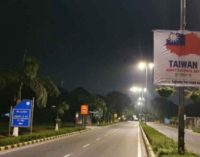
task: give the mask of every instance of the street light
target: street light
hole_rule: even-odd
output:
[[[145,102],[144,93],[146,93],[147,89],[143,87],[135,86],[134,86],[130,88],[130,91],[134,93],[138,93],[139,95],[138,99],[137,100],[137,104],[140,110],[139,112],[142,112],[141,111],[141,110],[144,106],[143,105]],[[140,113],[139,114],[139,115],[143,115]]]
[[[149,65],[148,63],[149,69],[153,69],[154,65],[153,63],[149,63]]]
[[[149,62],[148,63],[143,61],[141,62],[139,62],[138,65],[138,69],[143,70],[141,71],[145,70],[145,88],[146,86],[145,92],[149,91],[148,90],[148,69],[151,69],[149,70],[153,69],[154,65],[153,63]],[[148,93],[146,93],[146,101],[145,105],[147,108],[147,97]]]
[[[147,65],[146,66],[146,62],[139,62],[138,67],[140,70],[144,70],[145,69]]]
[[[140,87],[136,86],[134,86],[130,88],[130,91],[135,93],[146,92],[148,90],[145,88]]]
[[[141,101],[145,101],[145,98],[143,97],[139,97],[138,100]]]
[[[148,79],[148,69],[152,70],[154,66],[154,64],[150,62],[149,63],[145,62],[141,61],[143,62],[139,62],[138,65],[138,69],[143,70],[141,71],[145,70],[145,82],[146,90],[148,90],[148,83],[147,85]]]
[[[142,105],[142,102],[139,101],[137,104],[138,104],[138,106]]]
[[[142,97],[143,95],[143,93],[147,92],[147,88],[140,87],[136,86],[134,86],[130,88],[130,91],[134,93],[142,93]]]

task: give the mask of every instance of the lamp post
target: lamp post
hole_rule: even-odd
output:
[[[153,69],[154,65],[154,64],[150,62],[146,63],[148,62],[139,62],[138,65],[138,69],[143,70],[141,71],[145,70],[145,84],[146,92],[145,99],[146,97],[145,106],[145,110],[147,108],[148,98],[148,69],[151,70]],[[145,119],[146,121],[146,118]]]
[[[147,89],[142,87],[134,86],[130,88],[130,91],[134,93],[138,93],[139,95],[137,102],[137,105],[142,107],[143,109],[143,104],[145,104],[145,100],[146,101],[144,97],[144,93],[146,93]],[[140,107],[139,112],[141,112],[141,108]]]

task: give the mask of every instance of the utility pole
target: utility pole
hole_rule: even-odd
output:
[[[178,134],[178,151],[180,154],[184,154],[185,153],[185,149],[184,134],[185,134],[184,131],[185,126],[184,123],[184,87],[179,87],[179,105],[178,114],[179,118],[177,119],[179,119]],[[186,25],[186,0],[181,0],[180,7],[180,27],[181,33],[185,33],[184,32]]]

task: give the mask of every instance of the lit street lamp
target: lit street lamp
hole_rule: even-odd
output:
[[[139,62],[138,67],[138,69],[143,70],[141,71],[145,70],[146,77],[145,78],[145,82],[146,84],[145,85],[147,90],[148,88],[147,82],[148,78],[148,69],[152,70],[154,66],[154,64],[150,62],[150,63],[143,62]]]
[[[145,88],[134,86],[130,88],[130,91],[134,93],[138,93],[139,95],[137,102],[137,104],[140,109],[144,107],[145,106],[143,106],[145,102],[144,93],[146,93],[147,89]],[[142,115],[140,112],[139,116],[140,115]],[[141,109],[140,111],[141,112]]]
[[[138,67],[138,69],[143,70],[141,71],[145,70],[145,85],[146,89],[145,87],[146,91],[146,92],[148,92],[148,69],[151,70],[153,69],[154,65],[153,63],[149,62],[150,63],[144,62],[139,62]],[[146,94],[146,98],[145,96],[146,100],[145,106],[147,107],[147,101],[148,103],[147,98],[148,93],[147,93]]]

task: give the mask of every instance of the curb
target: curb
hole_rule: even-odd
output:
[[[142,134],[142,136],[147,152],[147,156],[150,157],[156,157],[156,156],[153,151],[151,146],[146,135],[143,130],[141,126],[140,125],[140,129]]]
[[[9,150],[11,149],[20,147],[32,144],[40,143],[46,141],[54,140],[55,139],[62,138],[67,136],[79,134],[90,130],[91,129],[84,129],[86,130],[77,131],[69,133],[58,135],[49,137],[41,138],[43,139],[38,139],[30,141],[23,142],[15,144],[3,146],[0,147],[0,152],[2,151]]]

